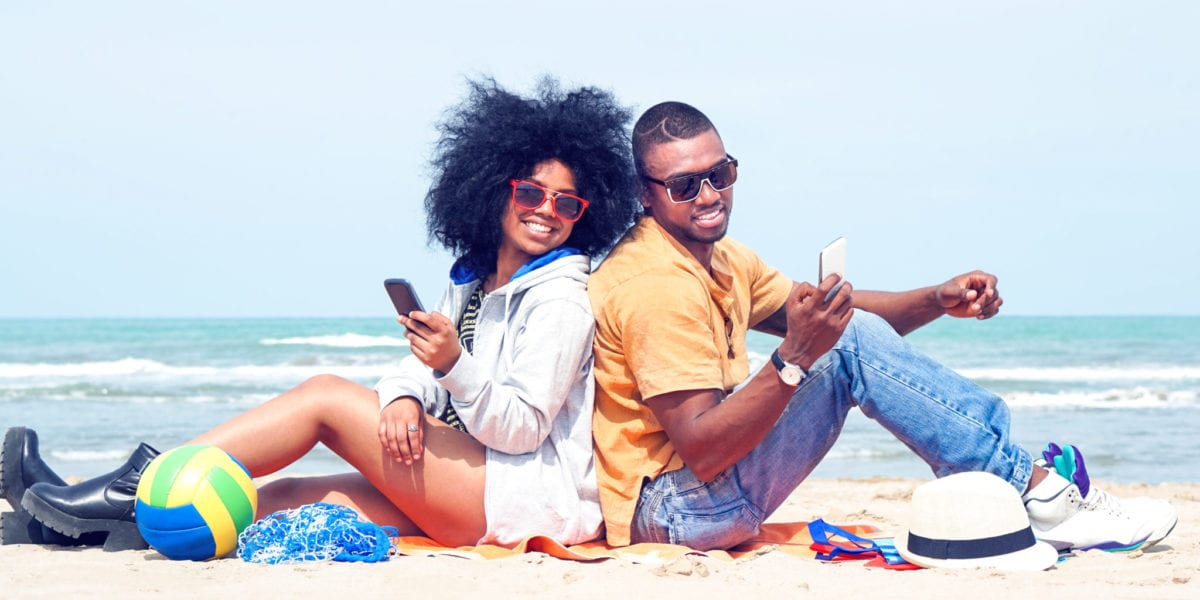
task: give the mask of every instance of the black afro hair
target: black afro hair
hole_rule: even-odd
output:
[[[564,92],[553,79],[543,79],[530,99],[503,90],[493,79],[469,80],[469,94],[463,102],[449,109],[438,127],[440,134],[432,159],[433,183],[425,198],[429,237],[451,251],[463,265],[480,274],[493,273],[502,236],[501,221],[511,196],[510,178],[528,178],[539,163],[552,159],[559,159],[573,171],[577,194],[589,200],[589,206],[564,244],[593,256],[608,250],[632,222],[640,207],[627,127],[632,117],[629,110],[619,105],[611,93],[590,86]]]

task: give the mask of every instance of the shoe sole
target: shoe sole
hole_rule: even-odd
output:
[[[1074,552],[1099,551],[1114,553],[1133,551],[1144,546],[1147,542],[1144,540],[1140,540],[1128,545],[1121,545],[1117,542],[1111,541],[1097,543],[1085,546],[1076,546],[1066,541],[1055,540],[1043,538],[1037,538],[1038,540],[1049,544],[1060,554],[1069,554]]]
[[[1166,530],[1166,531],[1159,536],[1155,537],[1156,532],[1143,544],[1142,548],[1149,548],[1153,546],[1169,536],[1177,525],[1178,521],[1177,516],[1176,518]]]
[[[1141,541],[1125,546],[1116,546],[1114,542],[1107,542],[1084,547],[1074,547],[1066,543],[1043,540],[1055,547],[1061,553],[1067,553],[1079,551],[1099,550],[1112,553],[1129,552],[1137,550],[1144,550],[1152,547],[1167,537],[1178,524],[1177,517],[1160,535],[1157,531]]]
[[[21,475],[21,458],[25,427],[12,427],[7,430],[3,443],[0,447],[0,497],[4,498],[14,510],[19,509],[24,487],[22,482],[18,481],[14,483],[8,480],[15,475],[19,479]]]
[[[5,512],[0,514],[0,545],[27,544],[42,544],[41,528],[27,513]]]
[[[28,491],[22,498],[21,506],[34,518],[51,529],[70,537],[76,537],[99,532],[107,533],[103,548],[106,551],[138,550],[148,548],[148,545],[141,535],[134,522],[106,519],[82,519],[65,513],[50,505],[34,494]]]
[[[78,538],[72,538],[48,528],[36,520],[24,510],[0,513],[0,545],[30,544],[41,545],[50,545],[70,547],[85,546],[98,546],[103,544],[107,536],[106,532],[95,532],[84,535]]]

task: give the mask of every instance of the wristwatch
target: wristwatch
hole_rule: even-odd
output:
[[[781,380],[786,384],[792,386],[798,385],[808,375],[800,366],[784,361],[776,348],[771,357],[771,361],[776,369]]]

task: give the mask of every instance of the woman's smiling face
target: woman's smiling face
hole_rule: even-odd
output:
[[[551,202],[544,202],[536,209],[531,210],[520,207],[510,200],[501,223],[503,234],[499,250],[500,257],[507,256],[522,265],[532,257],[544,254],[562,245],[570,237],[574,223],[562,220],[555,215]],[[555,158],[537,164],[527,179],[552,191],[576,194],[574,175],[568,166]]]

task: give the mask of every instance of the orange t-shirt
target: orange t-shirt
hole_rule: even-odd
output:
[[[675,391],[713,389],[729,392],[750,375],[745,343],[747,330],[783,307],[793,282],[765,263],[749,248],[727,237],[714,245],[711,274],[650,216],[641,218],[589,278],[588,291],[597,323],[594,343],[596,394],[593,427],[601,505],[610,545],[630,544],[630,529],[643,479],[681,468],[684,464],[644,399]]]

